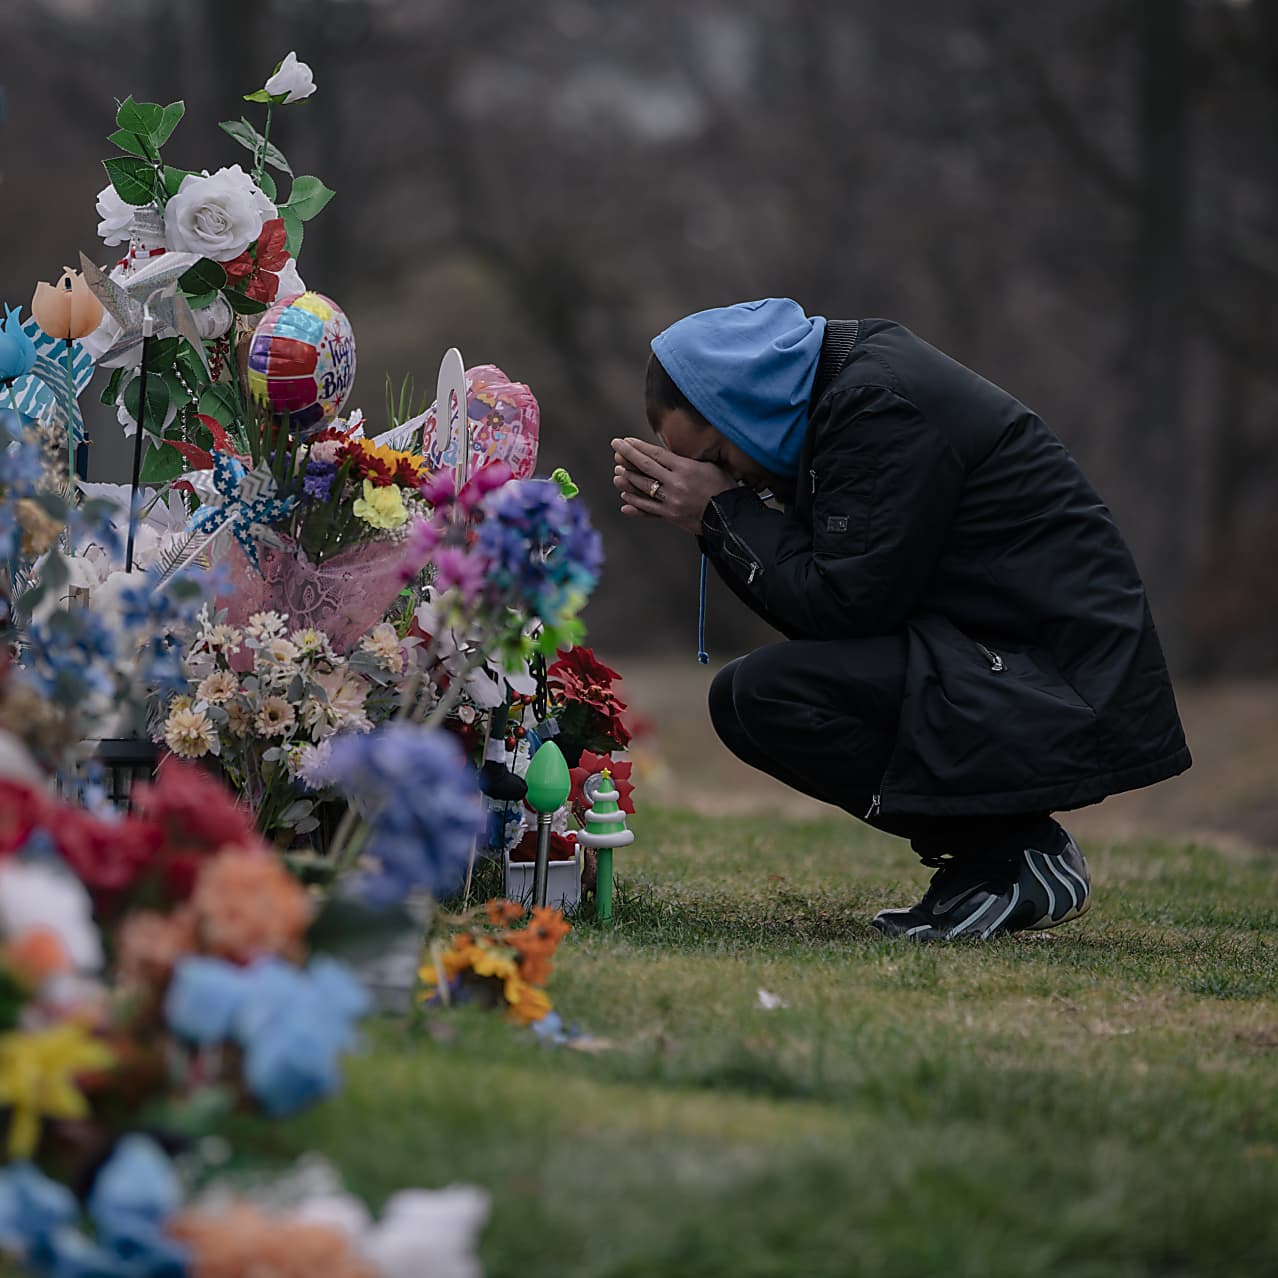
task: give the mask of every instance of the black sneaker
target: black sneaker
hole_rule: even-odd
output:
[[[985,939],[1017,931],[1049,929],[1082,915],[1090,905],[1090,881],[1084,857],[1071,836],[1060,853],[1046,853],[1029,847],[1005,862],[974,864],[952,859],[938,869],[923,899],[913,908],[882,910],[871,922],[883,934],[921,942],[962,937]]]

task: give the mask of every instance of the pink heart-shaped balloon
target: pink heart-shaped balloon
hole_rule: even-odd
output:
[[[531,477],[536,465],[539,433],[539,405],[528,386],[513,382],[495,365],[482,365],[466,370],[471,451],[469,474],[495,461],[505,461],[516,480]],[[436,409],[434,405],[425,415],[422,428],[422,452],[431,470],[456,467],[461,432],[442,449],[436,441]]]

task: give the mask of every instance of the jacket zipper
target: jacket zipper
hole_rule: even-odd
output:
[[[881,794],[875,793],[872,797],[871,806],[865,815],[864,820],[868,820],[879,813],[881,806]]]
[[[817,489],[817,472],[815,468],[811,468],[810,473],[811,495],[815,496]]]
[[[1005,667],[1002,657],[983,644],[979,643],[975,644],[990,664],[991,671],[995,673],[1000,673],[1004,671]]]
[[[720,524],[723,532],[745,552],[745,557],[733,554],[725,545],[725,550],[732,559],[748,567],[749,571],[746,581],[746,585],[751,585],[757,577],[762,575],[763,569],[757,557],[748,545],[727,523],[720,514]]]

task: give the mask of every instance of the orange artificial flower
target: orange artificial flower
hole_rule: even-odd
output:
[[[102,304],[89,288],[81,273],[65,266],[57,286],[42,282],[37,285],[31,304],[31,312],[39,327],[50,337],[66,340],[80,339],[95,331],[101,323],[104,314]]]
[[[526,909],[519,903],[499,898],[494,898],[486,903],[486,912],[490,923],[494,926],[509,926],[523,917]]]
[[[304,889],[273,856],[262,851],[233,848],[221,851],[202,867],[191,899],[199,947],[204,952],[244,964],[267,954],[296,960],[302,956],[302,941],[312,917],[312,902]]]
[[[168,1233],[188,1249],[190,1278],[378,1278],[379,1270],[356,1252],[348,1236],[336,1227],[280,1220],[248,1204],[237,1204],[217,1214],[193,1211],[180,1214],[168,1224]]]
[[[196,952],[196,930],[194,914],[190,908],[184,907],[168,915],[148,910],[135,911],[126,917],[120,927],[116,940],[117,969],[120,976],[127,983],[145,986],[162,986],[167,982],[177,962],[182,956]]]
[[[532,919],[524,929],[508,932],[503,935],[502,940],[520,955],[520,973],[524,980],[536,985],[545,985],[551,974],[550,960],[562,940],[571,929],[561,911],[547,907],[536,907],[532,913]]]
[[[72,966],[70,957],[59,935],[48,927],[33,927],[4,945],[2,959],[3,963],[28,989],[37,989],[50,977],[69,971]]]

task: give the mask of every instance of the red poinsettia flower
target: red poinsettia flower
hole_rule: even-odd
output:
[[[221,264],[230,280],[246,280],[244,292],[250,297],[266,303],[273,302],[278,294],[279,280],[278,272],[283,269],[290,257],[286,248],[287,234],[282,217],[265,222],[256,243],[232,261]]]
[[[585,781],[591,776],[605,769],[609,770],[619,796],[618,805],[625,814],[633,815],[635,810],[632,798],[634,787],[631,781],[632,764],[628,761],[614,762],[609,754],[595,754],[589,751],[583,751],[578,766],[570,770],[572,788],[569,801],[578,819],[584,821],[584,813],[589,806],[583,789]]]
[[[576,647],[567,652],[561,651],[547,672],[549,684],[570,707],[581,707],[577,713],[561,716],[561,727],[566,736],[583,744],[623,749],[630,743],[631,735],[624,718],[627,706],[611,685],[622,676],[596,658],[591,648]]]
[[[621,680],[621,675],[596,658],[592,649],[578,646],[566,651],[558,650],[556,661],[548,667],[547,674],[549,682],[560,687],[571,697],[575,691],[597,687],[609,689],[613,683]]]

